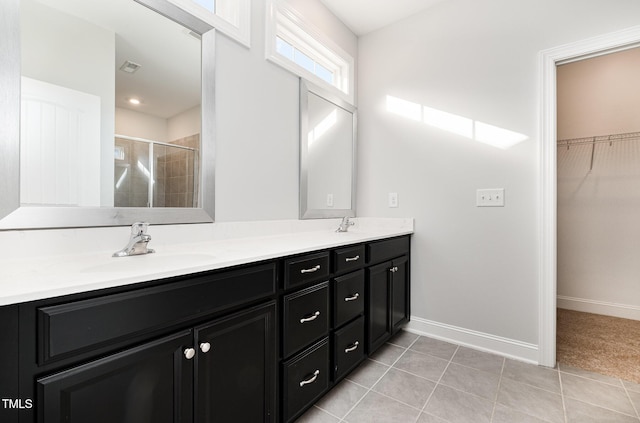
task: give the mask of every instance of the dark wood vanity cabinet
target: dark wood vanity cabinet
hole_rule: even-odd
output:
[[[330,353],[328,336],[330,327],[330,287],[328,279],[330,274],[330,253],[326,252],[306,254],[290,258],[284,260],[283,288],[285,291],[282,297],[282,345],[280,358],[281,378],[281,420],[288,422],[294,419],[305,409],[316,401],[330,386]]]
[[[275,300],[263,305],[247,310],[93,361],[36,380],[39,408],[39,421],[47,423],[124,422],[141,423],[202,422],[275,421],[274,327],[275,317]]]
[[[403,237],[371,243],[367,246],[370,265],[367,269],[367,280],[366,284],[367,296],[367,353],[371,354],[382,345],[409,320],[410,310],[409,249],[409,237]]]
[[[117,422],[277,422],[277,262],[272,262],[229,270],[206,272],[168,280],[145,283],[146,287],[94,295],[88,298],[82,295],[20,305],[21,322],[37,335],[21,339],[21,350],[27,352],[21,360],[21,397],[33,399],[34,408],[19,412],[20,422],[58,423]]]
[[[409,235],[379,241],[348,246],[327,251],[301,255],[285,260],[283,280],[282,321],[283,333],[281,356],[281,421],[292,422],[379,347],[409,319]],[[326,270],[329,261],[331,271]]]
[[[409,236],[404,236],[296,255],[270,261],[74,295],[0,307],[5,338],[0,341],[8,348],[0,352],[0,365],[3,370],[2,391],[13,396],[19,409],[0,409],[0,421],[13,423],[176,422],[293,422],[381,345],[409,319]]]

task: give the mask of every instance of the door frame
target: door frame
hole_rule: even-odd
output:
[[[543,366],[556,367],[556,308],[557,286],[557,167],[556,146],[557,138],[556,79],[556,66],[560,63],[568,63],[640,46],[640,25],[626,29],[563,45],[539,52],[540,106],[540,140],[539,161],[541,177],[539,183],[540,206],[539,223],[539,328],[538,363]]]

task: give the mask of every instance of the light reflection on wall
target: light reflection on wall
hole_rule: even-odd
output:
[[[331,113],[321,120],[314,128],[309,131],[308,136],[308,146],[311,147],[314,142],[320,138],[332,127],[336,124],[337,120],[337,111],[335,108]]]
[[[116,190],[119,189],[126,178],[128,172],[128,168],[124,168],[124,170],[115,185]]]
[[[137,165],[138,169],[142,172],[147,179],[153,184],[155,182],[151,177],[151,172],[139,161],[138,160]]]
[[[386,100],[386,105],[387,111],[415,121],[420,121],[430,126],[501,149],[507,149],[515,145],[528,139],[526,135],[458,115],[425,106],[399,98],[387,95]]]

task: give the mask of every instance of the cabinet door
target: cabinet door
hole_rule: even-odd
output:
[[[218,422],[274,422],[276,406],[276,361],[275,322],[276,310],[275,301],[270,303],[244,311],[199,327],[195,329],[196,346],[197,350],[195,376],[195,421],[199,423]]]
[[[408,294],[408,281],[408,258],[404,256],[397,259],[393,260],[392,265],[393,270],[391,279],[392,291],[392,308],[391,312],[392,322],[392,330],[394,333],[409,319]]]
[[[51,423],[63,422],[78,423],[171,423],[192,421],[193,360],[187,359],[183,350],[191,347],[192,331],[184,331],[175,335],[155,341],[37,380],[37,404],[38,422]]]
[[[390,279],[391,262],[384,263],[370,267],[367,272],[367,317],[368,353],[371,354],[387,340],[391,335],[390,302],[391,298]]]

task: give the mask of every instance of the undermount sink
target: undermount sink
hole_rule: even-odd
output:
[[[203,265],[211,262],[216,257],[212,255],[201,253],[180,253],[176,254],[158,253],[152,253],[150,254],[125,257],[110,258],[108,263],[101,264],[87,267],[80,270],[81,273],[103,273],[126,272],[135,272],[142,269],[147,270],[155,270],[159,271]]]

